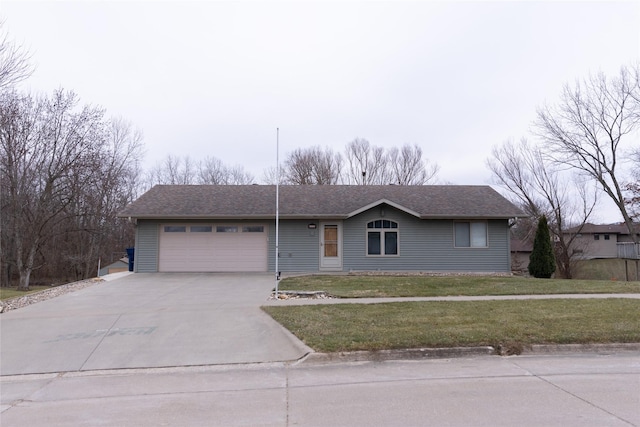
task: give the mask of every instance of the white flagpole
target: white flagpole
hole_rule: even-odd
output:
[[[275,298],[278,299],[279,265],[279,183],[280,179],[279,158],[279,128],[277,128],[276,161],[276,203],[275,226],[275,282],[276,280],[275,289]]]

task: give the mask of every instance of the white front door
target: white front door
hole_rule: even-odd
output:
[[[342,269],[342,223],[337,221],[335,222],[320,222],[320,269]]]

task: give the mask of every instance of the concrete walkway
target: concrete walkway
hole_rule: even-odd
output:
[[[558,299],[602,299],[619,298],[640,299],[640,294],[552,294],[546,295],[512,295],[490,296],[455,296],[433,297],[403,297],[381,298],[340,298],[318,299],[307,298],[275,299],[271,299],[263,304],[271,306],[302,305],[331,304],[370,304],[395,302],[430,301],[479,301],[502,300],[535,300]]]
[[[297,360],[311,351],[259,308],[267,300],[273,286],[273,276],[265,274],[124,274],[115,280],[99,283],[84,289],[0,315],[0,375],[7,375],[114,369],[275,362]]]

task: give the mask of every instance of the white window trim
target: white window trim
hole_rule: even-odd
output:
[[[394,222],[397,226],[397,228],[368,228],[368,222],[374,222],[378,220],[385,220],[384,218],[380,218],[368,221],[365,227],[365,256],[374,258],[389,257],[400,257],[400,234],[399,229],[400,229],[398,221],[387,219],[385,219],[389,221]],[[383,253],[379,254],[368,254],[368,238],[369,232],[381,232],[381,252],[383,252],[385,248],[384,242],[385,244],[384,236],[385,232],[395,232],[397,236],[396,237],[397,254],[387,254]]]

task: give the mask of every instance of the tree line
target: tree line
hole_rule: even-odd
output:
[[[15,86],[33,73],[29,54],[4,34],[0,39],[0,285],[9,286],[16,278],[20,289],[27,290],[34,274],[45,283],[83,279],[95,276],[99,257],[107,262],[122,255],[123,249],[133,244],[133,226],[124,220],[117,218],[116,214],[135,198],[141,173],[140,164],[143,152],[142,133],[124,118],[108,118],[103,108],[81,104],[78,95],[71,91],[59,89],[50,94],[31,94],[18,91]]]
[[[406,144],[399,148],[395,147],[388,149],[371,144],[367,139],[357,138],[345,145],[345,156],[329,147],[323,148],[319,146],[297,148],[286,154],[278,172],[275,167],[267,168],[263,173],[261,183],[274,185],[278,182],[283,185],[335,185],[339,184],[356,185],[425,185],[436,181],[439,166],[425,158],[421,148],[417,145]],[[169,155],[155,164],[146,174],[145,187],[149,188],[156,184],[173,185],[206,184],[221,185],[244,185],[256,183],[256,178],[240,165],[232,166],[225,165],[220,159],[209,157],[199,161],[194,161],[188,156],[180,157]]]

